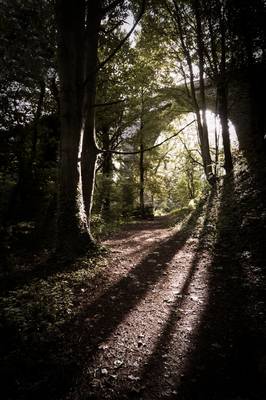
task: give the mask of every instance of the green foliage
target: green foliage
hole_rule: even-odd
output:
[[[5,111],[0,114],[0,129],[8,130],[12,127],[24,125],[32,121],[37,107],[38,98],[40,90],[40,83],[44,81],[50,77],[54,68],[54,25],[53,6],[51,1],[45,1],[27,0],[22,2],[18,0],[8,1],[1,1],[1,18],[0,22],[1,38],[1,66],[0,92],[1,104],[1,109]]]
[[[20,288],[11,291],[6,294],[1,296],[0,300],[1,324],[0,328],[8,329],[21,342],[34,342],[38,343],[49,340],[63,334],[62,330],[64,325],[80,312],[80,308],[82,305],[79,301],[91,284],[91,280],[99,273],[105,264],[105,259],[98,258],[97,260],[80,259],[75,262],[70,272],[58,272],[52,276],[45,279],[35,279],[31,284],[25,284]]]
[[[91,223],[91,228],[93,236],[98,240],[103,240],[119,230],[124,223],[125,223],[125,219],[122,218],[121,211],[122,210],[119,210],[120,212],[115,212],[112,208],[112,215],[107,218],[103,218],[102,214],[98,213],[98,214],[94,213],[92,214]]]
[[[58,81],[55,60],[55,18],[52,0],[2,1],[0,24],[2,41],[0,45],[3,55],[1,59],[0,99],[0,221],[13,228],[22,221],[35,227],[34,235],[46,226],[51,240],[56,207],[59,132],[58,114]],[[192,109],[191,100],[183,78],[189,78],[186,61],[175,19],[178,11],[185,34],[184,38],[194,66],[198,63],[196,51],[195,18],[192,1],[178,1],[176,10],[172,1],[154,1],[149,2],[134,41],[127,41],[117,53],[98,73],[96,108],[96,132],[99,147],[109,151],[138,151],[142,140],[144,148],[152,146],[163,138],[170,136],[177,128],[171,123],[178,120],[182,126],[182,116]],[[226,20],[227,68],[237,68],[248,61],[260,62],[263,57],[264,30],[262,20],[262,0],[257,0],[252,4],[235,0],[226,3],[211,0],[199,3],[202,22],[205,57],[204,72],[214,80],[214,71],[221,60],[221,17]],[[187,206],[191,200],[198,198],[207,185],[203,178],[198,146],[183,135],[183,147],[176,140],[144,154],[144,177],[145,201],[147,205],[152,205],[158,214]],[[129,219],[139,202],[139,154],[124,156],[107,153],[99,155],[92,226],[97,237],[116,228],[124,218]],[[123,22],[131,12],[136,13],[141,2],[122,2],[103,20],[99,37],[98,57],[101,63],[118,47],[125,34]],[[217,169],[222,172],[223,156],[219,154]],[[11,243],[15,236],[10,235],[6,241]],[[241,25],[243,19],[246,23],[244,31]],[[41,234],[37,240],[44,240]],[[195,67],[195,77],[199,75]]]

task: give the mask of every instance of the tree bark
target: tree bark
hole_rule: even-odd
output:
[[[94,107],[96,95],[96,84],[97,66],[98,62],[97,57],[98,41],[98,37],[102,15],[102,0],[91,0],[87,13],[87,26],[85,46],[86,46],[85,71],[83,85],[85,85],[85,95],[83,108],[84,118],[85,120],[83,142],[81,157],[82,180],[83,192],[83,198],[87,220],[88,227],[90,231],[90,224],[95,178],[95,169],[98,152],[96,144],[95,133],[95,107]]]
[[[111,150],[109,132],[107,127],[103,127],[103,148],[106,152],[103,155],[103,159],[102,172],[103,176],[102,189],[101,198],[102,204],[101,211],[103,216],[106,220],[110,218],[111,193],[112,177],[112,170],[113,172],[112,163],[112,153],[108,150]]]
[[[31,160],[30,158],[31,166],[31,170],[33,169],[32,166],[36,158],[36,154],[38,137],[38,127],[42,112],[44,100],[45,92],[45,82],[41,80],[40,85],[40,93],[39,97],[36,111],[33,123],[32,145],[31,150]]]
[[[83,107],[83,97],[82,88],[84,72],[83,67],[84,48],[85,4],[84,0],[70,0],[66,2],[63,0],[57,0],[56,5],[56,13],[58,33],[58,69],[60,81],[60,114],[61,130],[60,153],[59,182],[58,209],[57,232],[57,251],[61,252],[68,256],[85,253],[90,247],[92,240],[89,231],[83,201],[81,170],[79,159],[80,146],[82,145],[82,132],[84,129],[84,121],[82,113]]]
[[[228,120],[228,91],[227,84],[223,81],[220,85],[219,83],[217,88],[218,102],[218,112],[220,120],[222,131],[222,135],[224,151],[224,167],[227,175],[233,170],[233,165],[231,151],[230,140]]]
[[[218,106],[219,117],[221,123],[225,162],[224,163],[226,174],[229,174],[233,169],[233,165],[231,153],[228,120],[228,85],[226,75],[226,28],[224,16],[224,11],[221,7],[220,14],[220,21],[221,47],[221,52],[220,75],[218,82],[217,88]]]
[[[140,156],[139,163],[140,181],[139,199],[140,203],[140,212],[142,217],[146,216],[145,215],[145,211],[144,194],[144,151],[143,153],[144,146],[142,142],[140,145]]]
[[[211,160],[209,144],[208,130],[206,116],[206,100],[205,93],[204,70],[204,44],[203,39],[202,24],[200,12],[200,6],[198,0],[194,0],[194,7],[196,22],[196,30],[197,46],[197,50],[199,62],[199,75],[200,95],[200,99],[202,115],[201,114],[202,128],[202,147],[204,166],[205,171],[208,181],[212,181],[213,179],[212,160]]]
[[[142,88],[141,99],[141,104],[140,125],[139,137],[140,149],[139,167],[140,181],[139,196],[140,208],[140,212],[142,217],[145,217],[145,211],[144,190],[144,175],[145,171],[144,162],[144,146],[143,129],[144,125],[143,121],[144,107],[143,90]]]
[[[200,105],[197,97],[194,79],[193,64],[191,55],[184,36],[184,30],[181,19],[180,12],[177,1],[174,0],[175,12],[176,10],[175,17],[182,49],[189,69],[190,85],[191,95],[196,117],[198,128],[200,146],[204,170],[207,180],[211,183],[213,183],[212,161],[211,160],[209,145],[208,132],[206,120],[206,110],[205,91],[203,71],[204,63],[204,57],[203,48],[200,16],[197,10],[198,4],[196,0],[194,2],[194,9],[196,20],[197,49],[199,59],[200,79],[200,100],[201,104]],[[202,117],[200,112],[201,108],[203,112]]]

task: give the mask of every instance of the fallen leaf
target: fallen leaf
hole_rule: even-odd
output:
[[[102,368],[101,371],[102,376],[103,375],[107,375],[108,374],[108,370],[106,368]]]
[[[219,349],[223,347],[218,343],[213,343],[210,345],[214,348],[215,348]]]
[[[101,350],[105,350],[109,348],[110,347],[106,344],[102,344],[98,346],[98,349]]]
[[[124,362],[121,360],[115,360],[114,363],[115,368],[118,368],[122,366]]]
[[[129,375],[128,378],[129,379],[133,381],[139,381],[140,379],[140,377],[132,375]]]

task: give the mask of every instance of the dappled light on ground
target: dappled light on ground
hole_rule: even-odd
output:
[[[259,193],[249,190],[250,176],[242,172],[239,177],[225,179],[190,211],[129,224],[104,243],[109,250],[105,257],[99,259],[97,268],[83,258],[61,273],[58,265],[29,271],[27,285],[21,278],[17,281],[10,281],[7,289],[13,287],[7,294],[3,302],[7,326],[8,348],[3,375],[9,387],[24,400],[31,398],[68,400],[107,399],[125,399],[238,400],[262,400],[265,392],[265,366],[266,354],[264,342],[265,334],[264,313],[265,275],[264,270],[265,250],[257,239],[265,236],[265,209]],[[12,353],[15,341],[20,343],[19,351]],[[16,372],[11,366],[16,359]],[[18,382],[12,386],[14,374]]]
[[[89,338],[93,345],[87,352],[84,358],[85,367],[78,385],[80,391],[97,398],[106,398],[114,396],[123,397],[126,392],[138,393],[148,399],[155,395],[156,391],[170,395],[176,392],[175,386],[182,377],[182,371],[187,355],[193,348],[194,333],[198,328],[205,305],[208,300],[208,267],[210,257],[204,243],[204,239],[208,223],[208,214],[211,208],[212,196],[207,204],[199,203],[197,209],[193,211],[180,228],[159,229],[167,222],[163,218],[143,224],[128,240],[121,241],[121,233],[116,239],[107,242],[112,249],[111,265],[112,273],[119,276],[106,292],[84,311],[84,322],[89,325],[85,332],[84,339]],[[135,236],[139,239],[140,253],[131,254],[131,239]],[[78,392],[73,391],[68,399],[79,398]],[[146,250],[146,239],[149,239],[149,248]],[[160,374],[159,389],[156,385]],[[204,210],[207,217],[201,216]],[[120,278],[120,273],[125,276]]]
[[[261,295],[265,288],[265,281],[260,273],[260,284],[254,280],[251,284],[250,277],[259,266],[262,261],[258,253],[258,248],[254,251],[254,243],[245,236],[247,232],[244,225],[250,211],[241,200],[245,194],[243,188],[235,185],[234,178],[230,177],[224,181],[220,199],[220,207],[217,218],[218,234],[214,249],[214,256],[209,269],[209,300],[203,313],[197,339],[197,345],[186,361],[185,379],[181,385],[180,392],[185,399],[207,399],[211,398],[219,400],[230,399],[253,399],[260,400],[264,397],[265,389],[265,336],[263,319]],[[258,225],[252,223],[253,235],[257,235]],[[244,260],[248,253],[253,262]],[[237,199],[241,199],[236,207]]]
[[[174,1],[122,0],[45,0],[0,0],[1,58],[0,103],[0,357],[1,399],[8,400],[266,400],[266,113],[265,0]]]
[[[261,400],[264,389],[265,366],[265,353],[263,349],[263,314],[260,293],[264,286],[262,281],[251,280],[256,274],[261,261],[259,249],[241,238],[243,223],[249,216],[244,203],[239,212],[235,206],[241,188],[235,186],[233,177],[225,180],[218,192],[213,189],[205,203],[199,203],[195,210],[175,228],[167,228],[164,218],[139,224],[137,230],[133,229],[126,240],[121,243],[121,233],[107,243],[111,247],[110,274],[115,277],[113,283],[92,303],[85,308],[82,319],[79,323],[82,328],[82,348],[86,349],[83,355],[81,372],[67,399],[81,400],[87,396],[97,399],[152,399],[175,398],[199,400],[208,399],[222,400],[227,399]],[[131,253],[131,237],[141,251]],[[254,267],[243,258],[254,261]]]

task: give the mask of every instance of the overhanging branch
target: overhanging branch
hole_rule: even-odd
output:
[[[104,61],[98,63],[98,65],[94,70],[89,73],[83,83],[83,86],[86,87],[92,75],[94,74],[96,75],[98,71],[106,65],[116,54],[122,47],[131,35],[134,30],[142,17],[144,13],[146,4],[146,0],[142,0],[142,2],[139,14],[135,22],[130,30],[126,35],[121,41],[119,44]],[[112,3],[114,5],[115,3],[119,4],[119,1]]]
[[[96,108],[97,107],[102,107],[114,105],[124,102],[125,102],[125,99],[121,99],[121,100],[112,101],[112,102],[101,103],[97,103],[92,106],[92,107]]]
[[[190,150],[187,146],[185,142],[180,138],[179,139],[183,145],[185,149],[186,150],[189,157],[192,161],[193,162],[196,164],[197,164],[204,168],[204,165],[193,157],[191,154],[191,152],[194,150]]]
[[[124,0],[115,0],[107,6],[102,9],[102,12],[104,15],[107,14],[114,9],[119,5],[124,3]]]
[[[98,70],[100,69],[109,62],[122,47],[127,40],[131,35],[135,29],[138,24],[144,13],[146,4],[146,0],[142,0],[141,8],[138,16],[135,22],[130,30],[126,35],[121,41],[117,47],[113,50],[107,58],[98,65]]]
[[[184,127],[174,134],[168,138],[167,138],[158,144],[155,145],[148,148],[145,148],[141,151],[134,151],[124,152],[113,150],[106,150],[98,149],[98,152],[101,153],[111,153],[121,155],[132,155],[139,154],[145,152],[150,151],[160,146],[173,138],[179,134],[183,131],[189,126],[193,124],[192,123],[196,122],[195,118],[194,120],[185,125]]]

